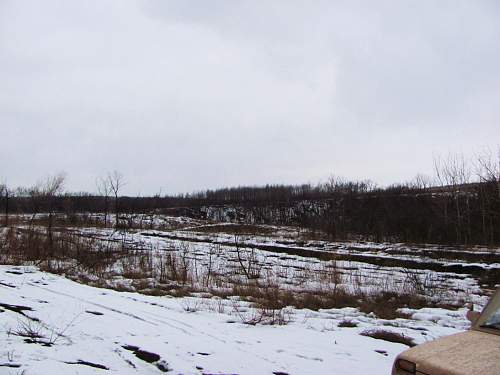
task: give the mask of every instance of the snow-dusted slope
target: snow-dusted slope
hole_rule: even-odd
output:
[[[426,313],[417,314],[422,320],[407,320],[383,321],[349,308],[317,312],[293,310],[290,324],[283,326],[244,325],[234,312],[234,301],[207,300],[188,298],[155,297],[95,288],[80,284],[58,276],[41,272],[34,268],[6,266],[0,266],[0,374],[159,374],[168,369],[170,374],[288,374],[292,375],[321,374],[389,374],[393,358],[407,346],[360,336],[359,332],[378,326],[408,335],[421,342],[467,328],[462,312],[427,309]],[[354,328],[340,328],[336,325],[346,318],[359,324]],[[42,337],[24,337],[30,332]],[[244,311],[246,306],[240,304],[240,311]]]

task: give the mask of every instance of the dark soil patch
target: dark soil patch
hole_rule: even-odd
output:
[[[4,308],[6,310],[12,311],[19,314],[24,316],[34,321],[38,321],[38,319],[27,316],[24,312],[25,311],[35,311],[30,307],[19,305],[12,305],[4,303],[0,303],[0,307]]]
[[[9,284],[1,282],[0,281],[0,285],[11,288],[16,288],[16,286]]]
[[[0,363],[0,367],[18,368],[22,367],[21,366],[21,364],[9,363]]]
[[[158,354],[139,349],[139,350],[134,351],[134,353],[136,356],[138,358],[149,363],[151,363],[159,361],[161,357]]]
[[[133,352],[136,357],[146,362],[151,363],[160,361],[161,357],[158,354],[142,350],[138,347],[133,345],[125,345],[121,347],[132,352]],[[162,364],[158,363],[157,366],[158,368],[163,367],[168,368],[167,363],[163,361],[162,360]]]
[[[139,347],[131,345],[125,345],[121,347],[125,349],[125,350],[134,351],[139,350]]]
[[[266,234],[270,234],[275,233],[276,229],[268,227],[258,225],[244,224],[220,224],[216,225],[200,226],[198,227],[184,230],[189,231],[208,233],[221,233],[236,234],[251,235]]]
[[[95,311],[91,311],[87,310],[84,312],[95,315],[100,316],[104,315],[103,313]]]
[[[52,347],[54,343],[41,341],[40,340],[31,338],[28,338],[24,340],[25,343],[32,344],[40,344],[41,346],[48,347]]]
[[[90,362],[81,360],[76,361],[78,362],[65,362],[66,364],[77,365],[83,365],[91,367],[105,370],[109,370],[109,368],[108,367],[103,365]]]
[[[159,361],[156,365],[156,366],[159,370],[163,372],[167,372],[171,370],[169,367],[167,362],[163,361]]]
[[[337,324],[338,327],[353,328],[358,326],[359,325],[355,322],[348,320],[344,320]]]
[[[7,273],[17,275],[21,275],[25,274],[23,272],[15,271],[5,271],[5,273]]]

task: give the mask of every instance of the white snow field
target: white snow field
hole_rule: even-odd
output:
[[[282,375],[333,374],[337,375],[376,374],[389,374],[394,357],[408,346],[363,336],[359,333],[376,328],[401,333],[419,343],[467,329],[468,324],[464,316],[465,310],[453,311],[438,309],[407,310],[412,319],[380,320],[372,314],[364,314],[353,308],[314,311],[289,309],[290,321],[287,325],[248,325],[243,323],[238,314],[251,310],[246,303],[233,299],[156,297],[97,288],[77,283],[63,277],[42,272],[34,267],[20,267],[1,265],[0,273],[0,374],[159,374],[163,372],[171,374],[215,374]],[[340,328],[337,324],[346,320],[356,323],[358,327]]]

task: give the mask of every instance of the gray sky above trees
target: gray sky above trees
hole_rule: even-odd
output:
[[[34,1],[0,0],[0,179],[6,179],[10,185],[31,185],[44,175],[67,171],[69,190],[95,190],[94,178],[114,169],[121,171],[128,183],[124,192],[129,194],[190,191],[223,185],[317,182],[333,174],[354,178],[369,178],[382,184],[410,179],[419,172],[432,174],[433,155],[451,152],[473,153],[488,147],[496,149],[500,138],[500,1],[430,1],[124,1]]]

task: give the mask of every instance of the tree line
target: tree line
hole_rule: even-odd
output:
[[[115,223],[117,228],[119,215],[125,213],[158,213],[244,222],[248,223],[294,225],[324,232],[336,241],[360,237],[377,241],[394,241],[451,244],[473,244],[500,245],[500,154],[494,157],[491,153],[479,156],[474,160],[468,160],[462,155],[450,155],[445,158],[436,158],[434,162],[435,177],[419,175],[409,182],[380,187],[368,180],[355,181],[334,177],[321,184],[245,186],[202,191],[188,194],[141,197],[122,196],[121,192],[125,182],[123,175],[116,171],[96,180],[96,193],[63,193],[65,175],[51,176],[30,188],[9,189],[6,184],[0,185],[0,209],[3,214],[3,225],[9,225],[9,213],[48,213],[50,226],[55,212],[71,214],[86,212],[114,213]]]

